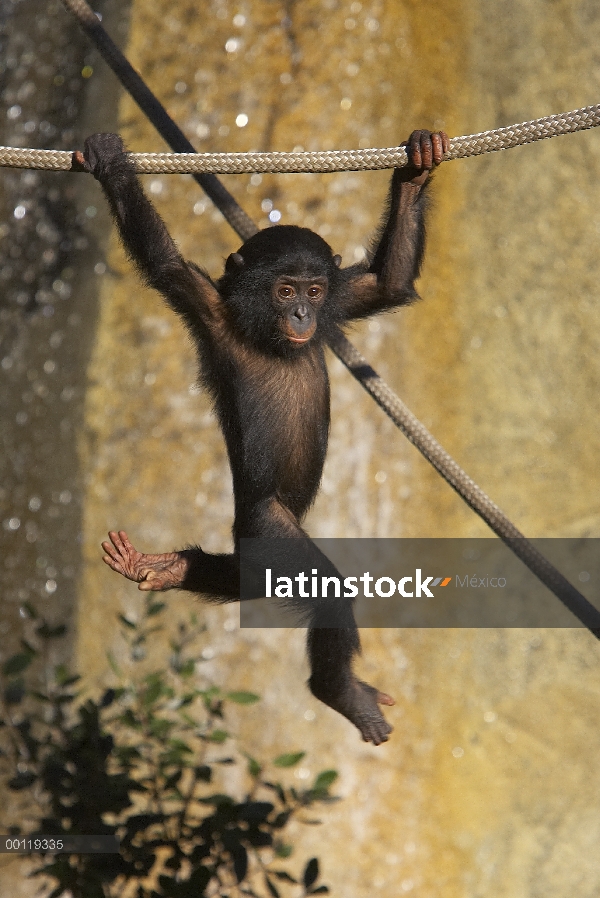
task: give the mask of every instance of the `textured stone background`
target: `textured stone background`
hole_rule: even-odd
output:
[[[596,896],[600,890],[597,736],[600,726],[600,651],[592,637],[580,631],[365,630],[360,668],[367,678],[396,696],[393,739],[383,748],[364,746],[348,724],[312,699],[303,684],[307,674],[301,631],[231,631],[237,610],[209,610],[212,657],[206,668],[217,680],[262,693],[262,704],[242,712],[233,724],[261,758],[303,746],[311,770],[337,766],[344,801],[327,809],[325,827],[299,829],[296,842],[301,855],[320,854],[324,877],[337,895],[412,894],[434,898]],[[600,134],[593,131],[495,155],[449,163],[436,176],[420,305],[358,327],[351,338],[460,463],[528,536],[600,536],[598,463],[599,315],[596,303]],[[465,134],[599,102],[600,13],[592,0],[441,1],[427,8],[411,0],[246,2],[156,3],[134,0],[127,54],[199,150],[293,149],[396,145],[415,127],[443,127],[452,135]],[[114,615],[141,607],[136,589],[103,567],[98,546],[108,527],[125,527],[138,547],[157,552],[198,540],[209,551],[228,550],[232,496],[223,446],[205,397],[194,388],[195,362],[182,327],[155,295],[141,287],[112,234],[107,249],[81,425],[77,434],[82,481],[82,571],[78,587],[76,655],[100,684],[107,676],[105,652],[121,652]],[[489,532],[405,441],[336,360],[331,359],[333,427],[322,490],[307,525],[315,536],[486,536]],[[227,186],[262,227],[275,209],[283,222],[314,227],[350,262],[358,258],[378,222],[388,173],[228,177]],[[216,274],[239,242],[189,177],[147,177],[147,187],[185,254]],[[118,125],[131,151],[165,148],[130,100],[121,100]],[[192,598],[168,596],[175,615],[189,608]],[[87,201],[102,209],[102,196],[92,183]],[[99,61],[92,76],[113,83]],[[91,110],[91,130],[107,127]]]

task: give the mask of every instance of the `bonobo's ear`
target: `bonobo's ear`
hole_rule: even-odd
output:
[[[342,257],[338,254],[337,254],[333,256],[333,261],[336,267],[339,268],[341,264],[342,261]]]
[[[243,257],[238,253],[233,253],[229,255],[226,261],[225,270],[230,273],[234,273],[239,270],[243,267],[245,263]]]

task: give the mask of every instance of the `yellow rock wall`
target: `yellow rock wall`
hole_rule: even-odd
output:
[[[361,671],[396,697],[393,739],[381,749],[363,745],[351,726],[312,699],[304,685],[303,634],[296,631],[230,631],[236,609],[207,610],[214,655],[207,669],[230,687],[261,691],[263,703],[240,714],[236,725],[258,758],[307,747],[311,770],[337,766],[343,802],[326,810],[326,825],[298,833],[300,852],[320,854],[324,877],[337,895],[410,894],[439,898],[598,895],[600,880],[597,741],[600,724],[600,652],[594,639],[582,631],[366,631]],[[526,534],[532,536],[599,536],[598,463],[599,312],[597,308],[600,135],[590,132],[485,157],[446,164],[436,176],[420,305],[357,328],[352,338],[437,437]],[[170,3],[135,0],[127,54],[200,151],[395,146],[416,127],[444,128],[454,136],[598,102],[600,19],[595,4],[586,0],[422,3],[394,0]],[[137,589],[101,565],[99,545],[109,527],[125,528],[140,548],[158,552],[196,541],[209,551],[227,551],[232,512],[229,477],[221,439],[204,396],[194,388],[195,361],[181,325],[137,279],[112,235],[80,449],[89,479],[85,501],[84,566],[78,624],[78,657],[101,681],[106,675],[105,649],[120,651],[114,614],[139,608]],[[307,526],[314,536],[486,536],[488,531],[404,440],[338,362],[331,359],[333,428],[323,487]],[[262,227],[275,209],[282,221],[317,229],[349,263],[357,259],[377,224],[389,175],[385,173],[227,177],[227,186]],[[148,177],[145,184],[185,254],[218,276],[225,256],[240,244],[189,177]],[[131,101],[124,98],[120,110],[121,131],[131,151],[165,149]],[[168,595],[174,615],[190,607],[192,597]]]

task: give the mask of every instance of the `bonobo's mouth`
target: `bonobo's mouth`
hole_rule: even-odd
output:
[[[290,335],[287,336],[288,341],[294,344],[301,345],[309,342],[313,335],[312,333],[302,337],[293,337]]]
[[[313,319],[312,321],[302,322],[299,327],[295,327],[288,322],[284,326],[283,330],[287,341],[296,346],[302,346],[311,340],[314,336],[317,330],[317,322]]]

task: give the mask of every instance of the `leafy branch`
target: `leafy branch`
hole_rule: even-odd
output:
[[[260,697],[247,691],[227,691],[211,683],[199,682],[200,646],[206,630],[192,613],[188,622],[180,622],[169,642],[170,654],[167,667],[143,673],[138,665],[145,658],[148,639],[160,628],[164,605],[148,594],[138,621],[119,616],[129,655],[128,671],[109,658],[115,683],[98,698],[83,701],[75,690],[81,679],[62,665],[53,668],[42,691],[29,684],[38,656],[43,660],[46,642],[63,635],[64,627],[52,627],[28,605],[29,628],[33,630],[23,642],[21,651],[4,662],[0,731],[0,761],[8,788],[35,798],[39,811],[33,812],[28,832],[49,835],[111,835],[119,838],[120,854],[49,854],[36,872],[51,878],[54,887],[49,898],[125,898],[193,898],[238,895],[279,898],[282,888],[304,896],[329,892],[326,885],[318,885],[319,865],[317,858],[309,859],[298,878],[284,865],[294,850],[283,834],[292,818],[311,825],[320,821],[305,814],[308,809],[337,800],[328,792],[338,773],[323,770],[308,788],[299,789],[267,774],[268,768],[283,771],[295,767],[305,756],[303,751],[280,754],[266,767],[241,748],[226,726],[226,709],[230,703],[249,706]],[[226,767],[245,764],[246,787],[242,798],[228,793]],[[23,834],[14,826],[10,834]]]

